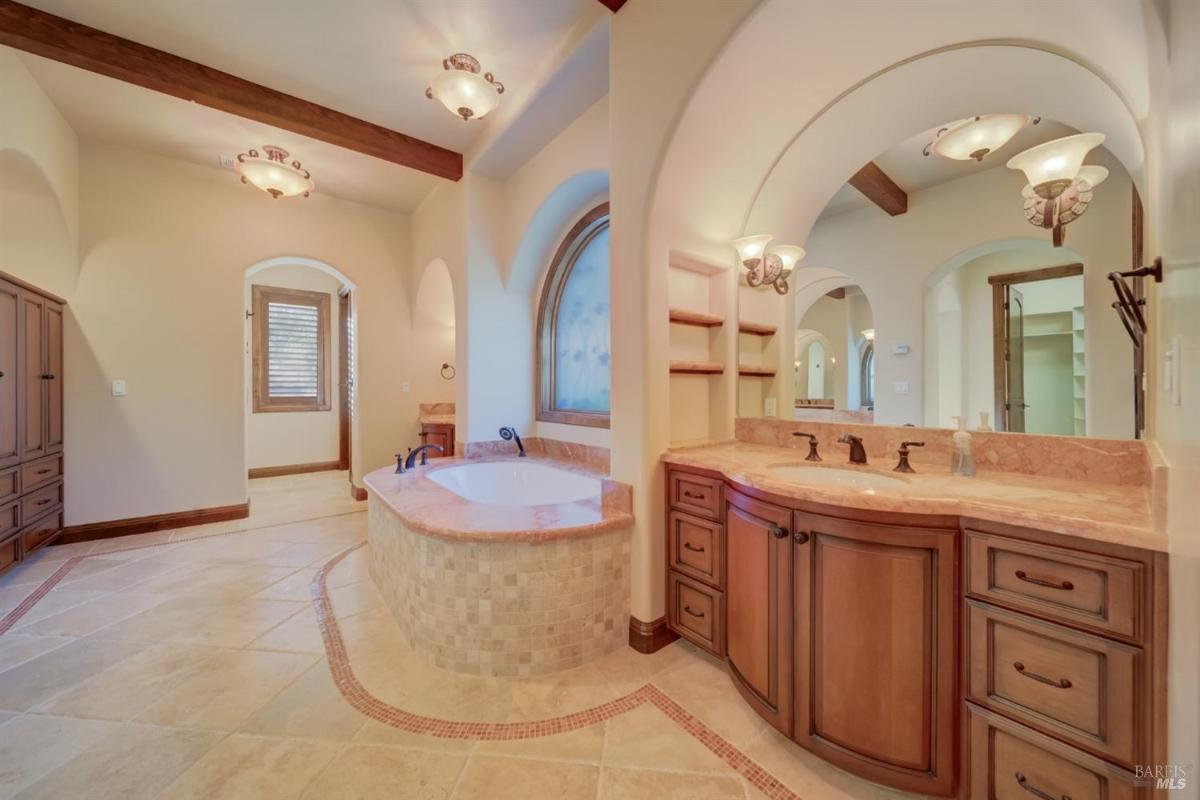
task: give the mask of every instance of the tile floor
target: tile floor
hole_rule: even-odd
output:
[[[363,547],[326,566],[365,538],[365,505],[349,499],[344,472],[251,481],[252,515],[246,520],[48,549],[0,580],[0,617],[5,617],[56,572],[62,578],[0,636],[0,798],[504,798],[704,800],[797,796],[810,800],[902,797],[898,793],[858,780],[806,754],[769,728],[742,702],[718,663],[680,642],[648,657],[625,648],[592,665],[548,677],[517,679],[474,678],[440,671],[409,650],[367,575]],[[378,706],[443,720],[526,724],[602,707],[636,692],[659,701],[630,703],[598,722],[555,735],[516,739],[436,738],[365,716],[334,678],[317,612],[324,607],[360,689]],[[778,782],[765,794],[745,777],[755,765]],[[722,759],[712,752],[715,740],[737,757]]]

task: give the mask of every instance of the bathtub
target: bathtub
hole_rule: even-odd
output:
[[[429,480],[474,503],[507,506],[531,506],[564,503],[600,497],[603,483],[599,479],[532,462],[517,461],[512,462],[481,462],[449,467],[429,473]]]

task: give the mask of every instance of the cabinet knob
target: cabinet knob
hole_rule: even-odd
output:
[[[787,530],[777,525],[772,525],[770,529],[770,533],[777,539],[783,539],[788,535]]]
[[[805,544],[809,540],[810,536],[806,532],[800,531],[796,531],[793,535],[793,541],[797,544]]]

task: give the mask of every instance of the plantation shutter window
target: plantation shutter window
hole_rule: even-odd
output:
[[[330,296],[324,293],[257,285],[252,287],[253,326],[254,412],[329,410],[328,391],[328,348]]]

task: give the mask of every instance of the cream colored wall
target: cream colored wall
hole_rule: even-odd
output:
[[[407,365],[410,322],[404,279],[409,248],[407,219],[393,213],[316,194],[306,200],[276,201],[239,183],[233,174],[87,140],[81,146],[81,270],[77,289],[68,296],[71,312],[66,333],[67,522],[73,524],[239,503],[247,499],[243,368],[244,270],[262,260],[283,255],[307,256],[331,264],[355,282],[358,341],[358,425],[362,430],[354,456],[355,475],[389,463],[403,437],[404,420],[415,419],[415,404],[398,386]],[[109,381],[127,379],[128,397],[112,398]]]
[[[343,284],[333,276],[308,266],[290,264],[265,268],[244,281],[244,308],[252,311],[252,287],[256,285],[322,292],[329,296],[330,319],[327,340],[327,393],[331,409],[324,411],[253,413],[252,320],[247,318],[244,324],[245,361],[246,455],[248,468],[253,468],[338,461],[339,455],[339,430],[338,375],[339,359],[338,334],[340,323],[338,294]]]
[[[436,259],[425,266],[416,291],[413,314],[411,388],[414,402],[418,404],[427,403],[455,402],[457,378],[456,349],[456,317],[453,280],[444,261]],[[448,380],[441,376],[443,363],[454,366],[454,377]],[[406,442],[404,446],[414,446],[417,442]]]

